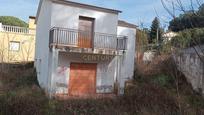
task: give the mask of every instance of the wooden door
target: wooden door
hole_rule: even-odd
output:
[[[78,47],[85,48],[92,48],[93,36],[94,20],[93,18],[80,17],[79,20],[79,34]]]
[[[96,94],[96,72],[97,64],[84,64],[76,63],[72,63],[70,67],[70,73],[69,90],[69,95],[72,96],[90,96]]]

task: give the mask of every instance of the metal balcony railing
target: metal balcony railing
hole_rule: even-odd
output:
[[[54,45],[70,47],[90,48],[99,49],[119,50],[126,50],[127,48],[127,37],[125,36],[120,36],[108,34],[95,32],[93,33],[87,31],[75,30],[75,29],[59,28],[55,27],[50,30],[50,45]]]

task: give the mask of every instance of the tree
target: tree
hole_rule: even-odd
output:
[[[170,21],[169,26],[169,30],[176,32],[182,31],[186,29],[199,28],[204,28],[204,4],[202,4],[198,9],[198,11],[195,11],[191,9],[191,10],[183,12],[183,14],[179,15],[181,16],[175,17]]]
[[[148,43],[148,33],[142,29],[137,29],[136,40],[136,44],[137,50],[140,50],[141,52],[145,50],[143,49],[145,45],[146,46]]]
[[[204,4],[202,4],[199,8],[198,13],[200,16],[204,16]]]
[[[23,21],[18,18],[11,16],[0,16],[0,23],[2,23],[4,25],[16,26],[23,27],[28,27],[28,24],[27,23]]]
[[[157,36],[158,38],[158,40],[161,41],[161,34],[162,30],[161,32],[162,29],[160,27],[160,23],[158,18],[156,16],[152,23],[151,27],[150,36],[149,43],[152,43],[157,41]]]

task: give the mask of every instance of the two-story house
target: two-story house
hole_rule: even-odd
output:
[[[118,20],[118,16],[121,11],[105,8],[63,0],[41,0],[39,4],[36,20],[37,25],[36,54],[36,59],[35,63],[37,71],[37,75],[40,86],[45,89],[50,96],[56,95],[79,96],[94,96],[114,94],[124,94],[125,81],[132,79],[133,75],[134,67],[135,40],[136,34],[136,26],[126,22]]]

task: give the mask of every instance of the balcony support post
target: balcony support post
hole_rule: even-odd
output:
[[[58,65],[59,50],[55,48],[57,47],[53,46],[52,48],[51,55],[51,59],[48,60],[51,62],[48,62],[52,65],[50,66],[51,68],[49,73],[50,75],[49,76],[51,77],[48,78],[49,84],[49,91],[48,89],[49,93],[49,96],[51,99],[56,92],[55,91],[55,87],[54,83],[55,85],[54,77],[57,77],[55,75]]]
[[[95,43],[95,32],[93,32],[92,37],[92,51],[94,51]]]

